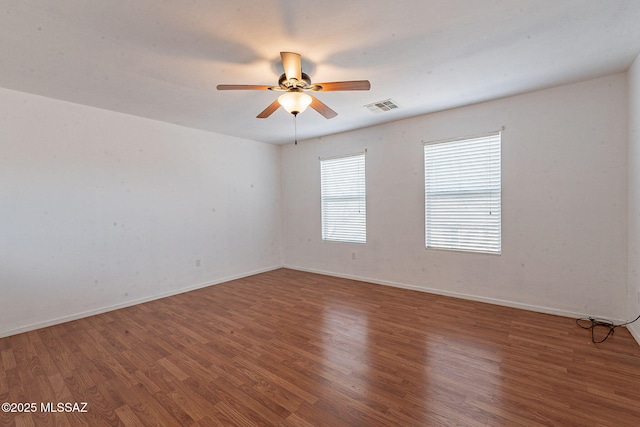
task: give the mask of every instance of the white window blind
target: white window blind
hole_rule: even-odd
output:
[[[366,243],[366,191],[365,168],[365,153],[343,157],[321,159],[321,198],[322,220],[322,240],[361,243]]]
[[[487,135],[457,140],[425,144],[424,149],[425,175],[425,218],[426,248],[433,248],[501,254],[501,134],[498,132]]]

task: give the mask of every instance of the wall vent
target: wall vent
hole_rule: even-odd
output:
[[[373,112],[377,113],[384,112],[399,108],[397,104],[390,99],[386,100],[380,101],[365,105],[366,108]]]

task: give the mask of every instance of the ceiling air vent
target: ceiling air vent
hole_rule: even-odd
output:
[[[389,111],[398,108],[398,105],[390,99],[386,100],[380,101],[365,105],[366,108],[373,112],[377,113]]]

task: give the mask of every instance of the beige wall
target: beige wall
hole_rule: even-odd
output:
[[[284,243],[284,263],[290,267],[322,272],[571,316],[588,314],[620,320],[626,318],[627,118],[627,75],[620,74],[521,95],[309,141],[283,147]],[[503,244],[501,256],[429,250],[424,249],[424,198],[423,141],[434,141],[500,130],[503,126],[502,153]],[[323,242],[320,233],[319,158],[359,152],[367,148],[367,243],[363,245]]]
[[[0,217],[3,223],[0,235],[0,336],[6,335],[147,300],[281,265],[280,250],[280,147],[185,128],[164,123],[8,90],[0,90]]]

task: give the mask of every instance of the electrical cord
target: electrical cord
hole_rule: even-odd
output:
[[[592,317],[576,319],[576,325],[584,329],[590,329],[592,342],[597,344],[606,341],[616,328],[630,324],[635,322],[640,319],[640,315],[633,320],[625,323],[620,324],[616,324],[610,320],[593,318]],[[596,327],[603,327],[609,329],[603,339],[596,341],[594,331]],[[589,323],[585,325],[586,322],[590,322]]]

